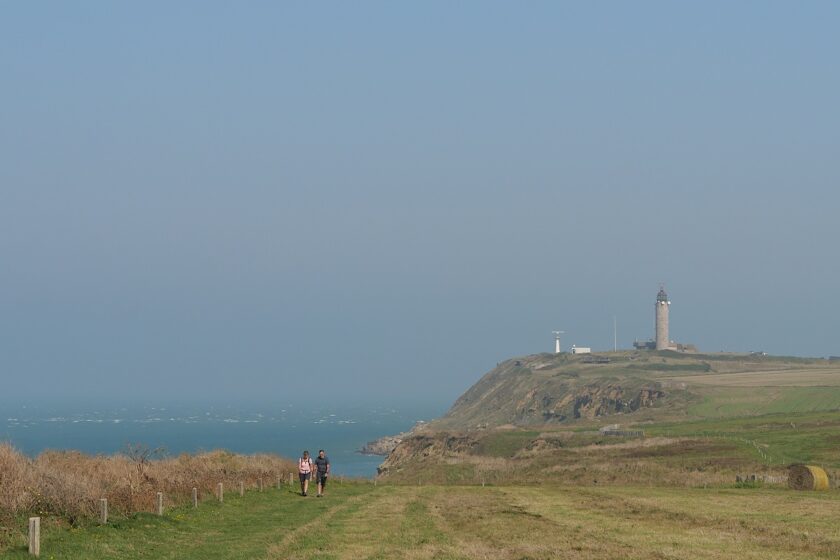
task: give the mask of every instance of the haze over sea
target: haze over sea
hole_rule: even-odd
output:
[[[28,454],[34,455],[46,449],[72,449],[95,454],[125,451],[128,445],[143,445],[153,448],[162,448],[162,452],[169,455],[221,448],[245,454],[266,452],[279,454],[294,459],[305,449],[316,452],[323,447],[328,453],[336,475],[369,477],[374,475],[383,457],[362,455],[356,452],[369,440],[407,430],[419,420],[429,420],[443,413],[444,405],[376,406],[314,406],[303,404],[126,404],[106,406],[91,404],[0,404],[0,441],[8,441]]]
[[[670,338],[705,351],[762,351],[783,356],[840,355],[839,220],[838,2],[495,2],[227,2],[144,2],[5,2],[0,23],[0,435],[31,455],[49,447],[113,454],[131,443],[165,447],[168,453],[218,448],[294,456],[325,447],[338,473],[371,476],[380,458],[354,454],[362,443],[435,417],[500,360],[554,350],[553,330],[563,330],[563,347],[626,348],[653,335],[655,295],[663,282],[671,299]]]

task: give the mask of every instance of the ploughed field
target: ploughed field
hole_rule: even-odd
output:
[[[41,558],[62,559],[106,558],[207,559],[360,559],[364,558],[413,559],[539,559],[552,558],[607,559],[840,558],[840,492],[805,493],[779,488],[675,488],[638,486],[578,487],[549,485],[489,486],[417,486],[347,482],[332,484],[327,498],[302,498],[287,488],[227,496],[224,503],[205,502],[196,510],[185,508],[169,510],[162,518],[146,513],[112,521],[106,526],[87,525],[77,528],[47,522],[43,528]],[[26,558],[23,518],[17,527],[6,527],[7,547],[0,552],[0,558]]]

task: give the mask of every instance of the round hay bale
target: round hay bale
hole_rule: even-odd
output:
[[[796,490],[829,490],[829,481],[827,473],[819,466],[801,465],[793,465],[789,467],[789,487]]]

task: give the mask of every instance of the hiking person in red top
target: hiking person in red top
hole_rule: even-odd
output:
[[[310,457],[308,450],[305,450],[302,457],[299,460],[299,476],[301,487],[301,496],[307,496],[309,482],[313,468],[313,463]]]
[[[317,491],[318,489],[317,497],[322,497],[324,494],[325,487],[330,468],[330,460],[326,457],[324,449],[319,451],[318,457],[315,459],[314,463],[316,467],[316,471]]]

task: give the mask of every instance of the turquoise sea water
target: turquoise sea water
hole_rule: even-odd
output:
[[[221,448],[240,453],[270,452],[296,459],[305,448],[314,453],[323,448],[331,459],[333,471],[338,475],[372,477],[384,457],[360,455],[356,451],[369,440],[407,430],[419,420],[427,421],[441,415],[446,409],[440,405],[311,407],[291,404],[281,405],[203,405],[189,404],[167,405],[127,405],[123,406],[0,404],[0,441],[8,441],[25,453],[34,455],[45,449],[74,449],[93,454],[109,454],[125,450],[127,446],[139,444],[161,449],[168,455]]]

